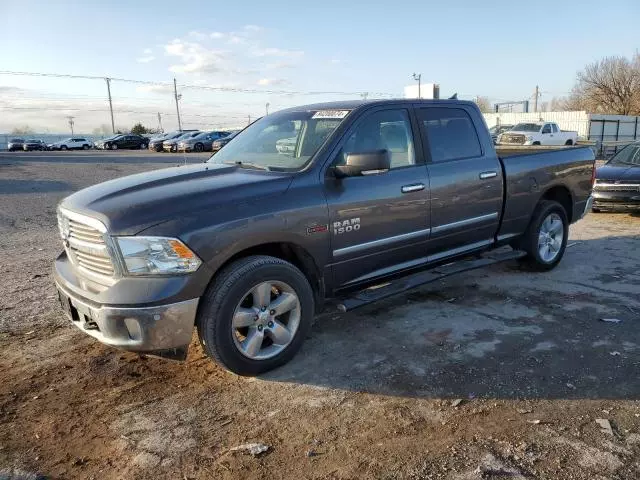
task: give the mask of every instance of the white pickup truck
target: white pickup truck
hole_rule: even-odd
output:
[[[516,125],[508,131],[504,132],[497,137],[497,145],[547,145],[551,146],[558,145],[573,145],[577,142],[578,133],[574,131],[562,131],[555,122],[534,122],[532,123],[520,123]]]

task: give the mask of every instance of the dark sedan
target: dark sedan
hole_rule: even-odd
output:
[[[593,211],[607,210],[640,209],[640,141],[627,146],[620,151],[603,166],[597,169],[593,193],[594,200]]]
[[[26,151],[31,151],[33,150],[42,151],[46,150],[46,144],[42,140],[36,139],[27,139],[23,144],[23,150]]]
[[[122,149],[146,149],[149,144],[149,139],[146,138],[139,135],[121,135],[121,136],[108,140],[104,142],[104,148],[105,150],[109,149],[113,150]]]

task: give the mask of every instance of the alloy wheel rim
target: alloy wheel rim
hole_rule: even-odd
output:
[[[300,324],[301,310],[299,298],[291,286],[281,281],[265,281],[254,286],[244,295],[234,310],[231,326],[234,343],[239,352],[244,356],[253,360],[265,360],[279,355],[293,340]]]
[[[564,235],[564,227],[561,217],[556,213],[550,213],[543,221],[540,225],[538,243],[538,249],[540,257],[544,262],[549,263],[553,262],[559,254],[561,249]]]

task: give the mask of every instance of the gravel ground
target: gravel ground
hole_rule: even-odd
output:
[[[187,362],[181,363],[137,356],[105,347],[70,326],[58,308],[50,272],[52,261],[61,249],[56,231],[55,206],[62,197],[82,187],[119,176],[167,166],[183,157],[145,153],[79,152],[36,155],[0,154],[0,407],[0,479],[32,471],[53,478],[185,478],[452,479],[640,479],[640,273],[640,217],[626,214],[592,214],[572,227],[568,252],[557,270],[543,274],[528,273],[512,262],[455,276],[346,314],[328,312],[319,318],[297,358],[283,368],[256,379],[239,378],[216,367],[203,354],[194,338]],[[268,450],[255,454],[233,448],[250,443],[264,444]],[[200,161],[203,157],[188,155],[187,161]],[[602,322],[603,318],[619,319],[619,323]]]

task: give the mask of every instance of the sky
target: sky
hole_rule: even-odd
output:
[[[244,125],[252,118],[286,107],[329,100],[360,98],[366,91],[368,98],[402,97],[404,87],[413,83],[412,73],[420,73],[423,83],[439,83],[442,98],[457,92],[460,98],[487,97],[493,102],[530,99],[539,84],[543,102],[570,92],[578,73],[587,64],[609,55],[632,56],[640,47],[640,0],[579,1],[541,0],[535,2],[458,0],[440,1],[378,1],[358,2],[327,0],[321,2],[238,0],[224,2],[147,0],[76,1],[40,0],[0,0],[2,14],[0,71],[110,77],[116,128],[128,129],[138,120],[148,127],[158,127],[158,111],[165,131],[178,127],[172,81],[177,80],[183,128],[232,128]],[[0,73],[0,133],[25,126],[40,132],[69,132],[67,116],[73,116],[76,132],[90,133],[97,129],[111,130],[105,79],[54,78]],[[144,83],[125,82],[117,79],[126,79]]]

